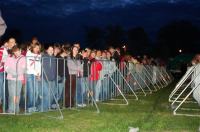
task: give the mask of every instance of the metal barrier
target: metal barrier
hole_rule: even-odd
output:
[[[69,109],[78,109],[87,106],[95,106],[97,113],[100,112],[98,105],[99,103],[113,105],[128,105],[131,99],[138,100],[138,96],[142,95],[145,96],[168,85],[172,80],[164,67],[160,67],[147,65],[135,64],[128,62],[119,62],[104,60],[96,60],[92,61],[86,60],[80,60],[65,58],[61,58],[49,57],[44,55],[43,57],[39,56],[35,58],[27,56],[28,57],[21,57],[26,60],[24,66],[21,62],[21,58],[18,59],[14,68],[0,74],[3,82],[3,89],[0,93],[2,106],[2,114],[25,115],[40,112],[56,111],[60,114],[58,117],[52,116],[50,117],[62,119],[63,118],[62,109],[68,108]],[[10,73],[15,79],[11,81],[8,77]],[[22,72],[21,70],[23,66],[24,70]],[[23,80],[18,78],[23,77]]]
[[[199,91],[200,85],[199,81],[200,73],[200,66],[199,64],[188,68],[188,69],[184,76],[182,77],[175,87],[175,88],[171,93],[169,97],[169,101],[173,110],[173,114],[175,115],[194,116],[200,116],[200,108],[199,108],[200,102],[200,89]],[[195,105],[198,104],[199,104],[199,105]],[[190,113],[187,112],[189,111]],[[193,93],[193,97],[192,95]]]

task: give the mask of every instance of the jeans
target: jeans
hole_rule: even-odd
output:
[[[8,89],[9,95],[8,108],[8,112],[10,113],[14,113],[14,112],[18,113],[19,111],[19,105],[21,90],[22,86],[22,82],[20,81],[18,81],[8,80]]]
[[[96,95],[95,91],[97,83],[97,81],[95,80],[90,80],[89,85],[89,90],[91,91],[89,91],[94,98],[95,100],[95,93]]]
[[[64,77],[62,77],[58,76],[58,85],[57,83],[58,87],[58,92],[57,99],[59,100],[63,100],[63,91],[65,86],[65,82]]]
[[[78,104],[82,104],[83,103],[82,99],[83,101],[83,91],[81,83],[82,85],[81,80],[81,78],[77,78],[76,85],[76,90],[77,88],[76,93],[76,103]]]
[[[55,81],[49,81],[49,86],[51,86],[47,88],[49,88],[50,96],[50,105],[53,104],[55,104],[55,99],[57,100],[56,95],[58,95],[58,93],[56,92],[58,92]],[[54,98],[54,97],[55,97],[55,98]]]
[[[102,82],[102,80],[98,80],[95,88],[95,100],[98,101],[99,101],[100,97],[99,99],[100,95],[101,88]]]
[[[53,86],[45,80],[42,81],[43,85],[42,84],[43,87],[39,89],[39,98],[40,96],[39,100],[40,98],[39,103],[39,110],[43,112],[44,111],[48,111],[48,109],[50,108],[51,100],[50,102],[51,98],[50,94],[51,96],[51,92],[49,87],[50,86],[48,85]]]
[[[88,81],[88,77],[82,77],[81,79],[81,83],[82,97],[82,103],[85,104],[86,103],[87,93],[86,93],[89,89],[88,90],[89,86]]]
[[[102,86],[101,95],[101,100],[103,100],[103,101],[108,99],[108,95],[109,83],[109,78],[104,78],[102,84],[103,82]]]
[[[27,74],[27,89],[26,87],[27,91],[26,89],[27,95],[27,100],[28,100],[27,104],[28,106],[26,107],[31,108],[36,107],[36,106],[38,103],[39,92],[38,92],[40,88],[41,90],[41,81],[37,80],[35,75],[31,74]]]
[[[2,103],[3,99],[4,95],[3,97],[4,93],[4,72],[0,72],[0,102]]]

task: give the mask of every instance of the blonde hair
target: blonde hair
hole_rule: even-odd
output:
[[[33,52],[33,49],[37,46],[39,46],[39,50],[40,48],[39,53],[41,52],[41,45],[38,41],[37,43],[33,44],[30,45],[30,51]]]

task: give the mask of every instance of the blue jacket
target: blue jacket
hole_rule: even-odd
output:
[[[48,81],[52,81],[56,80],[57,72],[56,73],[57,69],[56,71],[57,66],[57,62],[56,57],[52,56],[47,55],[49,54],[44,54],[42,57],[42,64],[43,74],[43,78]]]

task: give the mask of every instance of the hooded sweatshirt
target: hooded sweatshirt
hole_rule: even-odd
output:
[[[56,70],[57,64],[56,57],[48,55],[49,54],[44,54],[42,57],[42,61],[43,75],[44,79],[48,81],[52,81],[56,80],[56,76],[57,74]]]

